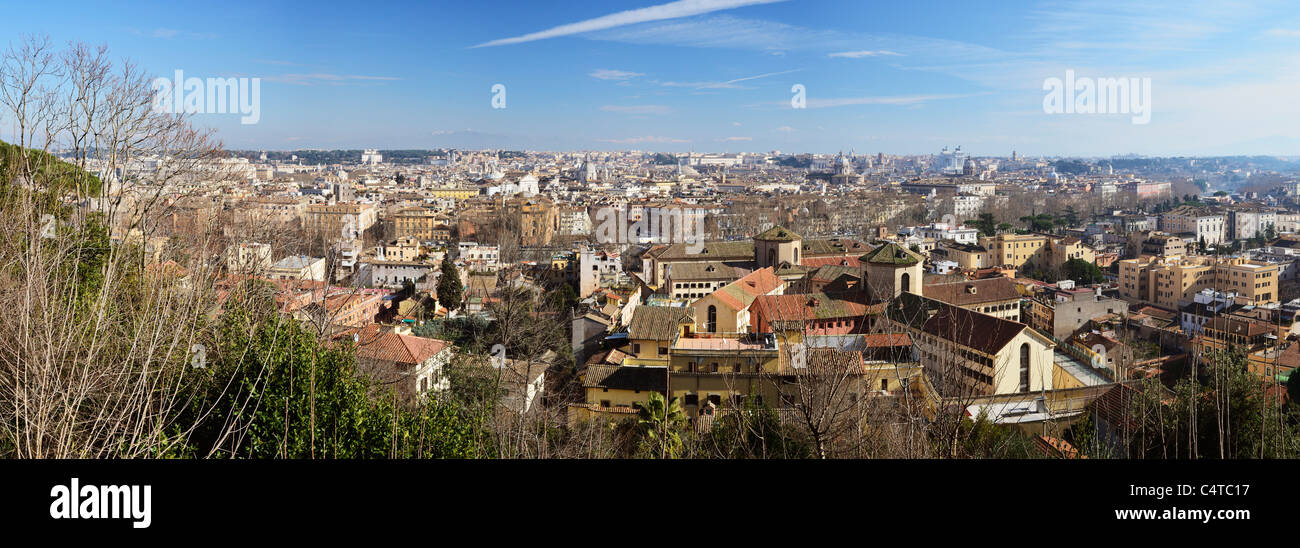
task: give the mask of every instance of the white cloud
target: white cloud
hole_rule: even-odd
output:
[[[613,112],[629,114],[638,114],[642,115],[655,114],[666,114],[672,111],[671,107],[663,105],[602,105],[599,110],[609,112]]]
[[[602,139],[597,141],[603,142],[621,144],[657,143],[686,143],[691,142],[688,140],[657,136],[645,136],[641,137],[633,137],[622,139]]]
[[[307,73],[305,74],[287,74],[262,77],[266,80],[298,85],[314,85],[318,84],[341,85],[368,82],[395,81],[402,79],[397,77],[360,75],[350,75],[327,73]]]
[[[598,69],[588,74],[592,77],[603,80],[612,80],[623,81],[640,76],[644,76],[644,73],[639,73],[613,69]]]
[[[878,56],[901,56],[902,54],[886,50],[861,50],[859,51],[849,51],[832,53],[828,55],[828,57],[835,58],[858,58]]]
[[[777,131],[784,132],[791,132],[795,130],[792,127],[788,126],[783,126],[776,128]]]
[[[727,137],[720,140],[725,142],[740,141],[753,141],[752,137],[733,136],[731,137]]]
[[[821,99],[812,98],[807,101],[807,108],[824,108],[859,105],[914,105],[936,100],[960,98],[972,96],[972,94],[933,94],[931,95],[879,96]]]
[[[744,87],[735,85],[741,82],[781,75],[800,71],[800,68],[791,70],[769,73],[746,77],[739,78],[721,82],[678,82],[672,81],[660,82],[661,85],[669,87],[689,87],[699,89],[741,89]]]
[[[732,125],[738,127],[742,125],[740,122],[732,122]]]
[[[514,37],[494,40],[473,46],[475,48],[515,44],[614,28],[633,24],[674,19],[752,5],[780,2],[785,0],[679,0],[670,3],[625,11],[550,28],[545,30]]]
[[[1300,37],[1300,29],[1287,29],[1275,28],[1267,31],[1265,34],[1273,36],[1293,38]]]

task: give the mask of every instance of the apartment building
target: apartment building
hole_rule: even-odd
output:
[[[925,297],[971,310],[1016,322],[1021,322],[1021,302],[1022,296],[1014,281],[1009,278],[991,278],[961,282],[924,285],[922,289]]]
[[[1233,209],[1228,212],[1229,239],[1247,239],[1265,235],[1271,226],[1275,234],[1278,221],[1277,214],[1273,211],[1254,209]]]
[[[907,333],[915,343],[921,364],[929,374],[940,394],[949,397],[1040,392],[1053,389],[1054,353],[1055,343],[1045,336],[1022,324],[905,292],[899,297],[898,306],[889,306],[883,311],[887,330]]]
[[[1214,245],[1224,242],[1228,235],[1226,216],[1206,208],[1183,205],[1165,213],[1160,216],[1160,230],[1164,232],[1179,235],[1187,235],[1197,242],[1202,242],[1206,245]]]
[[[1070,237],[1061,238],[1037,234],[1000,234],[996,236],[980,238],[979,246],[987,251],[980,266],[968,266],[958,261],[965,268],[979,268],[989,266],[1009,266],[1022,270],[1027,265],[1048,270],[1059,270],[1070,259],[1081,259],[1091,263],[1095,261],[1095,252],[1078,238]]]
[[[1127,250],[1130,257],[1151,256],[1158,257],[1162,256],[1183,255],[1187,254],[1187,247],[1186,242],[1182,237],[1158,231],[1143,231],[1139,232],[1131,232],[1128,236]]]
[[[1253,304],[1267,304],[1278,300],[1279,265],[1239,258],[1217,259],[1210,257],[1195,257],[1174,256],[1170,257],[1143,257],[1118,261],[1120,295],[1127,299],[1149,303],[1169,309],[1178,309],[1182,303],[1193,300],[1193,295],[1204,289],[1238,292],[1239,299]]]
[[[395,237],[399,239],[406,238],[413,238],[420,241],[445,241],[449,235],[444,225],[439,218],[433,211],[423,208],[406,208],[393,215],[393,224]],[[435,233],[440,226],[444,230],[439,234]]]
[[[282,197],[253,197],[238,203],[234,209],[234,218],[236,223],[255,225],[274,225],[291,224],[296,225],[301,222],[308,203],[307,198]]]
[[[377,222],[377,207],[373,204],[345,203],[343,204],[314,204],[306,207],[304,227],[310,232],[318,233],[332,239],[338,239],[349,240],[357,238]]]

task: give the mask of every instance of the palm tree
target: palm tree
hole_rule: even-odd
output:
[[[686,419],[678,398],[667,399],[660,392],[651,392],[646,403],[641,406],[638,415],[638,423],[646,437],[646,441],[650,444],[651,454],[663,458],[675,458],[680,451],[682,444],[679,431]]]

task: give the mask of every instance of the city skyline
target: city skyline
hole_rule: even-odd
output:
[[[1287,98],[1296,90],[1300,20],[1279,1],[1225,6],[1210,2],[1125,4],[1016,1],[980,6],[934,1],[905,6],[808,0],[645,0],[634,2],[576,2],[559,9],[512,1],[489,7],[443,3],[425,6],[323,4],[311,11],[237,3],[230,9],[197,17],[172,3],[138,3],[128,10],[90,2],[73,6],[57,26],[47,22],[43,6],[15,6],[0,27],[16,37],[24,33],[48,34],[55,45],[73,39],[108,46],[113,57],[131,59],[151,74],[169,78],[177,69],[198,77],[249,77],[262,79],[260,121],[245,126],[236,115],[198,114],[195,123],[215,129],[227,148],[244,150],[469,148],[486,149],[830,153],[930,154],[956,144],[975,156],[1116,156],[1296,155],[1300,132],[1292,123],[1300,108]],[[1125,114],[1047,114],[1044,107],[1044,82],[1069,72],[1090,78],[1150,78],[1150,122],[1138,125]],[[796,84],[806,89],[805,108],[791,108]],[[492,108],[501,94],[506,108]]]

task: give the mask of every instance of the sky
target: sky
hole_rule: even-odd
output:
[[[281,150],[316,148],[493,148],[547,150],[639,150],[669,152],[835,152],[923,154],[958,145],[974,155],[1082,156],[1267,154],[1300,156],[1300,11],[1287,1],[1074,1],[1035,0],[874,2],[865,0],[633,0],[365,2],[125,2],[64,0],[56,3],[24,2],[6,7],[0,30],[12,45],[24,34],[46,35],[58,45],[73,41],[107,45],[111,53],[160,76],[261,78],[259,121],[241,125],[239,114],[195,113],[195,124],[215,128],[227,148]],[[1078,78],[1135,78],[1150,82],[1149,122],[1140,125],[1130,113],[1047,113],[1045,81],[1065,78],[1068,70]],[[802,89],[803,108],[795,108],[796,89]]]

